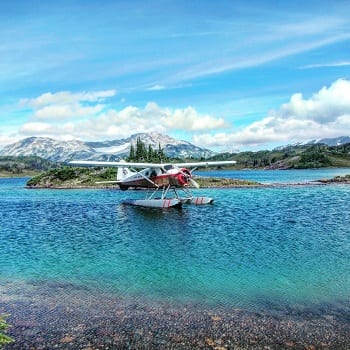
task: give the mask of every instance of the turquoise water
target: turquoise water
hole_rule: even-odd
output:
[[[336,176],[343,176],[350,173],[350,168],[325,168],[323,169],[316,169],[296,170],[292,169],[286,170],[229,170],[225,169],[204,171],[202,170],[194,173],[203,176],[210,176],[251,180],[266,184],[269,183],[303,183],[313,181],[315,181],[326,178],[332,178]]]
[[[143,197],[143,191],[90,190],[31,190],[23,188],[26,179],[0,179],[0,267],[0,281],[45,283],[54,281],[69,286],[81,286],[139,300],[165,301],[172,303],[195,303],[255,309],[268,305],[321,304],[350,302],[350,187],[346,185],[314,186],[250,189],[202,189],[196,191],[201,195],[209,195],[215,199],[214,206],[185,206],[181,209],[157,210],[136,208],[120,205],[121,200],[130,197]]]

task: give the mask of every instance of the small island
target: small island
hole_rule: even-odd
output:
[[[348,174],[344,176],[337,176],[331,179],[322,179],[318,180],[318,182],[326,184],[332,184],[337,183],[346,184],[350,184],[350,174]]]
[[[119,189],[118,185],[114,183],[109,184],[100,182],[115,181],[117,176],[117,168],[88,168],[66,167],[58,167],[60,168],[51,169],[31,178],[26,185],[27,188],[45,188],[60,189],[93,188],[112,188]],[[248,180],[229,178],[222,178],[195,176],[194,178],[201,188],[213,188],[268,187],[284,186],[287,184],[263,184],[254,181]],[[332,179],[322,179],[302,184],[305,185],[345,184],[350,184],[350,175],[343,176],[338,176]]]
[[[117,172],[116,168],[87,168],[65,167],[52,169],[33,177],[27,182],[26,187],[31,188],[54,188],[58,189],[63,188],[67,189],[72,188],[120,188],[115,184],[98,183],[100,182],[115,181],[117,176]],[[195,180],[202,188],[223,187],[236,187],[259,186],[264,186],[261,184],[254,181],[226,178],[200,177],[196,175]]]

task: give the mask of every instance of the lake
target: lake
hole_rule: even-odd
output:
[[[70,344],[102,346],[124,346],[129,341],[157,348],[175,347],[180,344],[198,347],[210,345],[208,340],[220,337],[222,344],[250,344],[252,335],[271,346],[288,342],[288,333],[295,344],[314,344],[328,340],[328,346],[349,344],[350,302],[350,189],[349,185],[299,186],[264,188],[198,189],[196,193],[214,198],[214,204],[206,206],[185,206],[181,209],[159,210],[130,207],[120,204],[124,198],[143,197],[145,192],[92,189],[70,190],[24,189],[26,179],[0,179],[0,267],[0,312],[11,312],[8,322],[13,324],[12,334],[19,341],[8,348],[17,348],[37,344],[48,347],[58,346],[64,348]],[[250,179],[265,183],[297,183],[350,173],[348,169],[326,169],[322,170],[274,171],[223,171],[220,176]],[[290,321],[294,333],[281,326]],[[217,172],[197,172],[212,177]],[[182,328],[175,322],[176,318],[182,319]],[[93,327],[98,329],[97,334],[89,335]],[[113,326],[114,322],[123,333],[118,333]]]
[[[212,170],[204,171],[202,170],[195,172],[196,175],[214,177],[218,177],[231,178],[256,181],[264,184],[281,183],[293,184],[294,183],[302,183],[332,178],[336,176],[343,176],[350,173],[350,169],[346,168],[325,168],[321,169],[312,169],[298,170],[294,169],[282,170],[231,170],[224,169],[220,170]]]

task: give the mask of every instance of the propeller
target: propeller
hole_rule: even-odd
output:
[[[191,183],[195,188],[199,188],[201,186],[192,178],[190,177],[188,178]]]
[[[178,173],[180,173],[184,175],[186,179],[190,182],[192,186],[196,188],[200,188],[200,186],[192,177],[192,172],[193,170],[188,173],[187,173],[183,171],[179,168],[176,169],[180,172]]]
[[[190,172],[191,176],[190,179],[189,177],[190,181],[195,188],[199,188],[201,186],[192,178],[192,174],[197,168],[198,167],[191,169]]]

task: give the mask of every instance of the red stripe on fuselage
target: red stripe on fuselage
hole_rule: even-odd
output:
[[[119,184],[126,187],[152,188],[159,188],[166,187],[170,185],[176,187],[184,187],[188,185],[188,182],[182,173],[174,173],[172,174],[163,174],[158,176],[150,177],[149,179],[150,181],[142,177],[132,179],[128,180],[120,181]]]
[[[165,175],[154,176],[156,177],[151,177],[149,181],[144,178],[134,179],[121,181],[120,184],[124,186],[131,187],[151,188],[164,187],[168,186],[170,183],[169,179],[172,175],[163,174]],[[153,185],[154,182],[157,186]],[[149,182],[152,181],[153,183]]]

